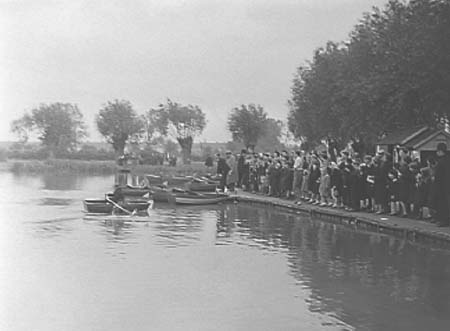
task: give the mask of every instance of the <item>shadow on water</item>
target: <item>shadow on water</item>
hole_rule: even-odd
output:
[[[218,210],[218,233],[220,238],[245,234],[247,239],[254,241],[259,245],[286,249],[290,272],[300,286],[311,290],[311,295],[307,301],[310,311],[336,315],[341,320],[359,329],[376,330],[425,330],[432,324],[437,329],[446,329],[450,320],[450,252],[435,250],[425,247],[416,246],[406,241],[371,233],[362,233],[340,226],[280,212],[265,208],[257,208],[250,206],[240,205],[236,208]]]

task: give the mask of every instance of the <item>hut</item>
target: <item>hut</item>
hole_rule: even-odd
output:
[[[423,164],[430,156],[435,156],[437,144],[443,142],[450,148],[450,133],[443,128],[433,128],[426,126],[420,126],[416,127],[400,130],[386,134],[384,137],[377,142],[377,151],[385,150],[394,156],[394,160],[398,158],[398,153],[400,149],[406,149],[417,155],[417,156]]]

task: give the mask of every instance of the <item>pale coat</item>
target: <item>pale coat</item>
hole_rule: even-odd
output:
[[[234,183],[237,183],[238,179],[238,175],[237,162],[235,156],[231,155],[230,157],[226,159],[226,162],[230,168],[231,169],[227,177],[227,185]]]

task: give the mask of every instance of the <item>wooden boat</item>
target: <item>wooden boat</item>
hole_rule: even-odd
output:
[[[190,182],[185,184],[185,189],[189,191],[202,192],[215,192],[218,186],[218,184],[204,180],[198,179],[194,179]]]
[[[164,186],[160,185],[155,185],[157,186],[151,186],[150,191],[151,196],[154,202],[175,202],[174,198],[176,194],[178,194],[186,192],[186,190],[179,188],[168,188]]]
[[[148,183],[148,185],[152,186],[153,185],[161,185],[163,182],[163,177],[161,176],[149,174],[148,173],[145,177]]]
[[[203,193],[189,192],[180,193],[175,195],[175,200],[177,204],[190,205],[199,205],[216,204],[230,199],[229,195],[221,193]]]
[[[141,197],[146,194],[150,192],[149,188],[145,187],[137,187],[128,185],[124,187],[119,187],[115,190],[120,190],[120,194],[123,196],[130,197]]]
[[[112,202],[108,196],[106,199],[85,199],[83,202],[84,208],[87,213],[104,214],[110,214],[114,211],[120,213],[127,213],[123,210],[130,212],[136,211],[139,212],[145,211],[148,209],[152,202],[151,200],[137,199],[132,200],[128,199],[115,203]],[[114,205],[117,204],[117,206]]]
[[[165,180],[169,186],[182,186],[191,181],[194,178],[191,176],[173,176],[166,179]]]

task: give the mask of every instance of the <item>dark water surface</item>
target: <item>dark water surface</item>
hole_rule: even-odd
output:
[[[450,252],[412,244],[395,238],[362,232],[298,215],[241,204],[229,204],[211,207],[178,207],[157,204],[147,221],[137,222],[84,219],[81,200],[88,197],[100,197],[111,188],[112,177],[81,177],[64,175],[21,176],[0,172],[0,330],[321,330],[450,330]]]

